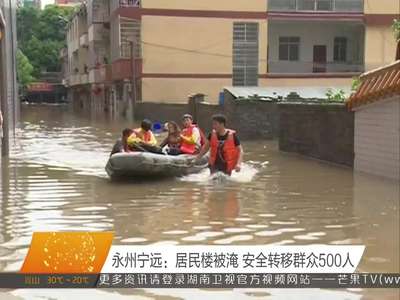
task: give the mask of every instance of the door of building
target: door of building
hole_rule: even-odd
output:
[[[326,72],[327,55],[326,46],[324,45],[314,45],[313,50],[313,72],[315,73],[319,73]]]

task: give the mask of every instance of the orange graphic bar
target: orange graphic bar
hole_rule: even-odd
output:
[[[35,232],[32,237],[32,241],[27,255],[20,271],[22,273],[63,273],[67,274],[76,273],[100,273],[112,244],[113,236],[113,232]]]

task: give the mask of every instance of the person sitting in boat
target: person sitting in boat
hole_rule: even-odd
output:
[[[122,132],[122,138],[117,140],[113,147],[113,148],[110,155],[112,155],[116,153],[126,152],[130,152],[129,145],[128,147],[127,139],[133,134],[133,130],[129,128],[125,128]]]
[[[165,127],[168,132],[168,135],[160,145],[160,147],[166,150],[165,153],[169,155],[177,155],[181,154],[181,149],[180,151],[181,144],[181,140],[182,140],[180,136],[181,135],[181,131],[177,123],[173,121],[168,121],[170,122],[167,122]]]
[[[152,131],[151,130],[152,126],[152,122],[148,119],[144,119],[141,123],[141,127],[133,130],[132,134],[127,138],[127,143],[131,151],[135,151],[150,152],[162,154],[161,148],[157,146],[157,141]]]
[[[122,151],[120,152],[130,152],[130,151],[127,140],[128,140],[129,137],[134,133],[133,129],[127,128],[123,130],[122,135]]]
[[[186,114],[182,117],[182,121],[184,128],[180,136],[181,138],[181,143],[180,150],[182,154],[195,154],[199,152],[202,146],[202,133],[198,126],[193,123],[193,118],[190,114]]]
[[[226,116],[217,114],[212,117],[212,132],[209,134],[208,139],[202,148],[195,161],[199,161],[210,149],[209,167],[212,174],[219,171],[231,176],[233,171],[240,172],[243,154],[243,150],[238,137],[235,131],[226,128]]]

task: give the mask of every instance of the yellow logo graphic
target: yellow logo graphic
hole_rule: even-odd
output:
[[[100,273],[102,267],[106,259],[112,243],[113,236],[113,232],[38,232],[33,234],[31,245],[20,272],[25,273]]]

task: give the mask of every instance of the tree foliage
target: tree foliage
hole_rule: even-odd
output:
[[[361,81],[360,77],[353,77],[352,82],[351,89],[353,92],[358,90],[359,86],[361,85]]]
[[[67,7],[60,7],[53,5],[48,5],[43,11],[31,6],[19,8],[17,12],[17,21],[18,43],[21,50],[26,56],[33,68],[33,75],[37,77],[44,71],[59,71],[61,67],[59,59],[59,52],[61,48],[65,46],[66,24],[74,9]]]
[[[326,91],[326,96],[328,100],[328,101],[335,102],[344,102],[346,99],[346,94],[344,90],[340,89],[338,90],[328,89],[327,93]]]
[[[400,40],[400,19],[394,19],[393,22],[392,28],[395,36],[397,40]]]
[[[392,26],[393,30],[395,34],[396,39],[400,40],[400,19],[395,19]]]
[[[16,55],[17,65],[17,74],[18,80],[23,90],[24,89],[35,79],[32,75],[33,71],[33,67],[30,63],[28,59],[19,48]]]

